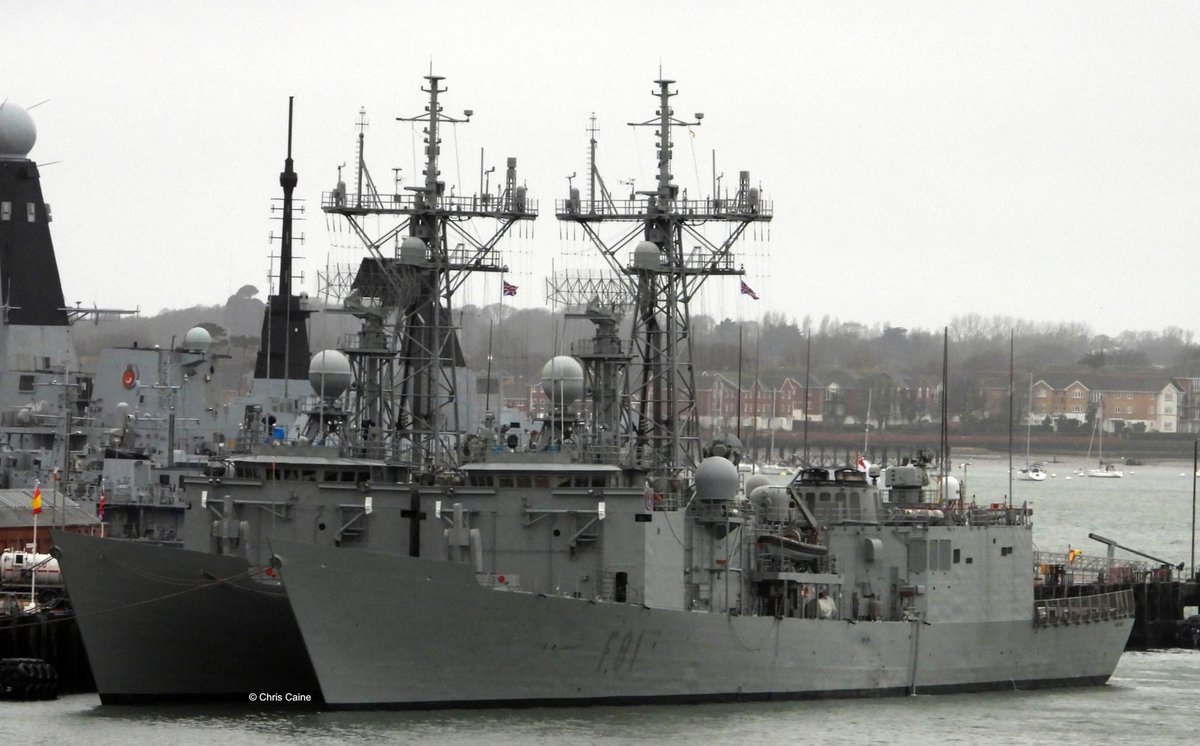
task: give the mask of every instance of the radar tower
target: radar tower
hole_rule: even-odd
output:
[[[427,75],[422,90],[429,95],[424,115],[397,118],[398,122],[424,122],[424,181],[384,195],[376,191],[363,162],[362,127],[359,134],[359,192],[348,196],[342,186],[323,196],[323,211],[344,217],[370,254],[363,259],[344,305],[364,321],[362,332],[343,346],[359,388],[352,417],[360,432],[361,451],[367,455],[407,461],[429,473],[458,463],[460,426],[455,372],[464,362],[452,316],[453,295],[473,272],[505,272],[496,245],[515,223],[536,218],[536,206],[516,180],[516,158],[509,158],[505,193],[493,201],[473,196],[446,195],[438,164],[443,124],[467,123],[474,112],[466,110],[463,119],[443,114],[441,76]],[[489,238],[479,239],[463,223],[474,218],[496,219],[498,225]],[[396,216],[402,220],[379,235],[368,234],[366,216]]]
[[[704,199],[679,199],[677,186],[672,182],[672,128],[698,126],[704,115],[696,114],[694,122],[674,118],[671,104],[673,80],[656,80],[658,107],[655,118],[629,125],[656,127],[658,167],[655,189],[633,193],[630,200],[593,202],[583,211],[575,198],[558,203],[557,218],[579,224],[598,248],[613,271],[623,278],[634,302],[631,336],[633,359],[628,380],[633,413],[629,466],[645,469],[654,476],[677,477],[693,471],[700,458],[699,432],[696,408],[689,304],[706,280],[712,276],[745,274],[735,263],[732,248],[749,225],[772,220],[771,204],[761,200],[757,189],[750,188],[748,173],[736,198],[725,202],[716,196]],[[637,225],[611,243],[599,234],[600,223],[624,221]],[[702,226],[726,227],[724,238],[710,240]],[[626,261],[619,255],[640,235],[640,239]],[[685,251],[685,242],[697,248]]]

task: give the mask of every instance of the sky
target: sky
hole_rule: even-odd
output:
[[[704,112],[703,124],[677,139],[673,174],[693,199],[711,192],[714,162],[726,189],[743,169],[774,205],[775,219],[734,249],[758,300],[739,294],[737,278],[712,278],[693,311],[723,318],[759,318],[765,313],[936,330],[965,314],[1087,324],[1095,333],[1200,327],[1191,295],[1200,222],[1200,4],[1179,2],[607,2],[106,2],[0,1],[6,29],[0,49],[0,97],[33,109],[43,190],[53,209],[52,233],[67,301],[142,311],[220,303],[246,283],[265,290],[279,222],[271,218],[286,147],[287,97],[295,96],[294,156],[305,213],[296,260],[299,287],[316,296],[319,271],[358,262],[358,240],[320,213],[321,192],[332,189],[341,163],[352,176],[360,107],[369,115],[365,159],[378,186],[418,179],[419,131],[395,119],[424,111],[423,75],[443,75],[445,113],[474,110],[470,123],[449,128],[442,142],[442,176],[459,194],[479,192],[481,152],[492,186],[511,155],[542,216],[501,245],[518,306],[546,306],[546,272],[601,266],[583,235],[553,219],[553,200],[565,197],[570,173],[585,174],[589,115],[598,117],[598,168],[614,193],[650,187],[656,170],[651,132],[625,126],[654,116],[654,79],[674,79],[676,117]],[[472,281],[457,303],[499,303],[498,280]]]

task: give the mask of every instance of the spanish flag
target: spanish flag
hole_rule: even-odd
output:
[[[35,515],[42,513],[42,498],[40,490],[40,484],[35,486],[32,496],[32,513]]]

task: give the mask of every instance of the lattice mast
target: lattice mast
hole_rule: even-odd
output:
[[[565,314],[566,319],[585,320],[593,324],[593,336],[573,342],[569,351],[584,365],[584,389],[589,393],[586,423],[596,445],[617,454],[624,440],[623,435],[632,431],[628,401],[627,371],[632,358],[628,344],[621,337],[620,324],[635,304],[624,277],[596,276],[580,273],[562,272],[547,279],[547,302],[574,307]]]
[[[431,471],[456,463],[462,423],[458,421],[456,369],[464,364],[452,313],[452,297],[472,272],[504,272],[495,244],[518,221],[536,218],[536,206],[517,183],[515,158],[509,158],[505,192],[494,199],[489,196],[447,196],[438,165],[442,125],[469,122],[471,109],[460,119],[445,115],[438,97],[448,90],[440,85],[441,76],[426,75],[428,100],[424,115],[396,118],[400,121],[424,123],[425,160],[422,183],[380,195],[361,164],[359,180],[371,193],[347,195],[342,187],[325,196],[324,210],[344,216],[371,254],[361,265],[346,304],[364,320],[363,330],[347,349],[362,396],[354,415],[365,445],[389,458],[403,458]],[[404,216],[404,221],[376,237],[367,234],[363,218],[370,215]],[[473,218],[493,218],[500,224],[488,239],[477,239],[463,224]]]
[[[759,199],[758,190],[749,187],[749,175],[744,172],[738,195],[731,201],[715,197],[695,200],[681,199],[671,172],[673,127],[699,126],[702,113],[690,122],[674,118],[670,102],[672,80],[657,80],[658,109],[655,118],[629,126],[656,126],[658,165],[656,188],[637,192],[630,200],[598,202],[592,199],[584,210],[576,195],[559,204],[558,217],[581,225],[613,269],[625,276],[635,299],[631,338],[634,359],[629,378],[633,408],[632,465],[662,476],[677,476],[694,468],[700,457],[690,325],[689,303],[708,278],[715,275],[742,275],[744,271],[734,265],[732,246],[751,223],[771,220],[771,206]],[[639,224],[610,244],[596,230],[599,222],[633,221]],[[704,224],[727,224],[727,236],[716,243],[699,229]],[[622,262],[617,254],[641,235],[628,263]],[[696,247],[685,251],[685,243]]]

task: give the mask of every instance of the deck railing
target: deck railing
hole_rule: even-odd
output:
[[[1090,595],[1034,601],[1034,624],[1039,627],[1089,623],[1134,617],[1134,597],[1131,589]]]

